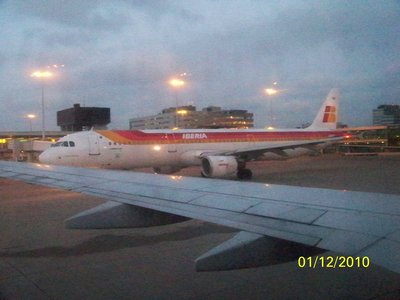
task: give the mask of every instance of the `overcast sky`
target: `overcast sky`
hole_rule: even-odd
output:
[[[372,108],[380,104],[400,104],[400,1],[333,1],[297,1],[173,0],[98,0],[84,1],[80,0],[50,1],[0,0],[0,103],[1,107],[0,130],[29,130],[29,123],[23,116],[31,112],[40,116],[41,83],[28,75],[35,70],[56,64],[65,66],[61,68],[47,68],[57,75],[45,84],[46,120],[48,129],[56,130],[56,111],[71,107],[75,102],[87,106],[111,107],[112,128],[127,129],[129,118],[158,113],[162,108],[174,106],[177,98],[180,105],[192,104],[200,108],[210,105],[222,106],[227,109],[246,109],[254,113],[257,127],[263,127],[270,122],[272,113],[278,126],[293,127],[312,120],[324,98],[332,87],[341,89],[341,121],[353,126],[372,125]],[[191,75],[185,78],[187,86],[175,93],[167,84],[168,78],[185,72]],[[262,91],[274,82],[281,91],[278,95],[267,97]],[[33,121],[33,130],[41,130],[40,119]]]

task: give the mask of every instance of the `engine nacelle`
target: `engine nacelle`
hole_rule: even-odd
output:
[[[153,171],[158,174],[171,174],[179,171],[183,168],[176,166],[163,166],[159,167],[153,167]]]
[[[232,175],[236,173],[238,168],[238,163],[235,157],[231,156],[209,156],[202,158],[201,165],[201,169],[203,176],[208,177],[219,177],[228,176]]]

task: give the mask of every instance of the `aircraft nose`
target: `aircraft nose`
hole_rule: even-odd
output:
[[[41,163],[46,164],[50,164],[52,163],[49,155],[48,151],[44,150],[46,151],[44,151],[40,154],[38,158],[40,162]]]

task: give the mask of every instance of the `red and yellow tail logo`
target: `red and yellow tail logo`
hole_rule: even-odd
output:
[[[327,106],[326,105],[323,119],[323,123],[335,123],[336,121],[336,107],[334,106]]]

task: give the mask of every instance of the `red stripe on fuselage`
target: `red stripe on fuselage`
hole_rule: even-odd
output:
[[[118,143],[141,144],[164,143],[202,143],[235,142],[250,142],[287,141],[291,140],[295,141],[306,140],[317,140],[337,136],[345,136],[344,132],[320,131],[311,132],[305,131],[269,132],[248,131],[217,132],[207,131],[163,132],[150,133],[137,130],[119,130],[111,131],[106,130],[98,132],[113,141]]]

